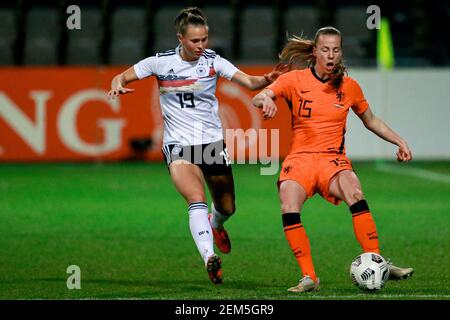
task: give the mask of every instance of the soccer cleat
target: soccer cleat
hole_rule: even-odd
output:
[[[318,277],[314,282],[311,277],[307,276],[304,276],[299,282],[297,286],[292,287],[287,290],[290,292],[298,293],[314,291],[319,291],[320,289],[320,280]]]
[[[211,224],[211,228],[213,233],[214,241],[217,247],[221,252],[226,254],[230,252],[231,250],[231,243],[228,236],[227,232],[224,227],[222,230],[216,230]],[[211,223],[212,214],[208,214],[208,218]]]
[[[208,273],[210,280],[215,284],[220,284],[223,282],[222,275],[222,271],[221,266],[222,262],[220,258],[216,255],[215,254],[210,257],[209,257],[207,262],[206,265],[206,269]]]
[[[394,265],[389,261],[388,260],[388,265],[390,273],[389,276],[389,280],[402,280],[412,276],[414,272],[414,269],[412,268],[401,268]]]

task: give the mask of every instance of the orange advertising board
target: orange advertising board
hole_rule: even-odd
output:
[[[155,161],[163,159],[161,151],[163,125],[159,104],[159,91],[154,77],[130,83],[129,87],[136,89],[133,93],[124,95],[114,100],[108,100],[107,96],[112,78],[127,67],[52,67],[50,68],[0,68],[1,83],[0,88],[0,162],[71,161],[115,161],[138,158]],[[282,158],[289,152],[291,119],[287,105],[282,101],[278,101],[279,112],[275,119],[263,120],[260,110],[251,106],[251,99],[257,92],[249,91],[230,81],[220,79],[217,88],[220,115],[225,132],[227,144],[233,146],[233,140],[238,142],[231,148],[235,150],[244,146],[246,158],[260,158],[260,153],[252,153],[264,144],[268,154],[278,152]],[[270,71],[271,67],[249,67],[241,66],[241,70],[250,74],[263,74]],[[132,142],[151,141],[151,145],[142,152]],[[231,158],[236,157],[231,149]]]

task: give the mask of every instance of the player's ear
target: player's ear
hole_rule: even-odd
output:
[[[314,44],[313,49],[313,56],[317,58],[317,48]]]
[[[181,33],[177,33],[177,37],[180,43],[182,42],[183,38],[182,34]]]

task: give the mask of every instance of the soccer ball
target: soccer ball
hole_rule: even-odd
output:
[[[379,290],[384,286],[387,281],[389,277],[389,267],[387,261],[383,257],[376,253],[367,252],[369,253],[364,253],[356,257],[351,264],[350,269],[350,274],[352,281],[357,287],[361,289],[370,291]]]

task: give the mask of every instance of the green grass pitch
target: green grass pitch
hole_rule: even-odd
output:
[[[279,205],[275,183],[278,176],[260,176],[259,165],[234,165],[233,170],[236,184],[237,212],[226,224],[232,243],[232,253],[223,256],[224,284],[217,286],[210,283],[189,231],[187,207],[172,185],[166,167],[162,163],[76,164],[1,164],[0,169],[0,299],[291,299],[357,299],[450,299],[450,162],[414,162],[406,166],[443,178],[435,180],[402,173],[403,165],[390,163],[392,173],[381,169],[373,162],[356,162],[355,167],[378,228],[382,255],[401,266],[415,267],[415,275],[406,281],[388,282],[383,290],[375,293],[363,293],[352,284],[349,275],[349,264],[361,251],[354,237],[350,213],[344,204],[335,208],[317,195],[306,203],[301,218],[310,238],[316,270],[321,279],[321,292],[298,295],[290,294],[286,290],[300,279],[299,269],[282,231]],[[81,268],[81,290],[68,290],[66,284],[69,275],[65,271],[70,264]]]

